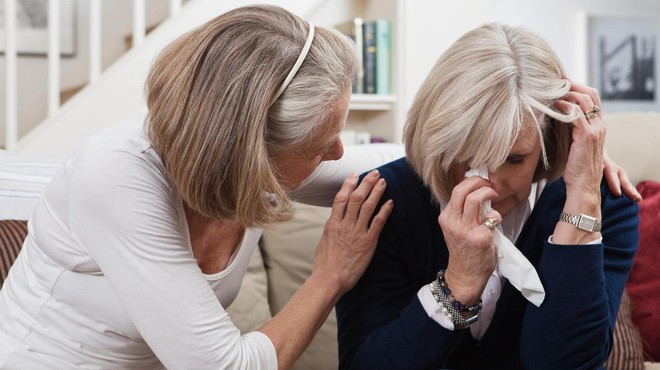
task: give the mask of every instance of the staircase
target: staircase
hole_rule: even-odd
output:
[[[180,0],[153,0],[163,6],[165,1],[169,1],[169,11],[147,35],[149,25],[145,24],[145,9],[149,9],[149,0],[123,0],[132,2],[132,14],[123,15],[133,19],[133,33],[127,40],[131,47],[116,61],[101,71],[99,57],[90,56],[89,77],[79,86],[70,86],[63,90],[58,84],[59,78],[49,78],[49,106],[47,117],[32,127],[27,128],[11,112],[17,108],[9,105],[14,98],[9,97],[1,119],[5,121],[0,127],[5,133],[4,143],[7,150],[30,154],[66,156],[86,137],[108,125],[134,116],[145,109],[143,85],[152,61],[163,47],[183,33],[230,9],[254,2],[243,0],[189,0],[184,3]],[[313,12],[323,0],[289,0],[285,1],[260,1],[283,6],[304,17]],[[89,3],[90,40],[94,38],[94,25],[98,20],[100,6],[114,5],[120,0],[76,0]],[[6,91],[11,92],[14,78],[7,72]],[[8,44],[6,69],[11,66],[11,45]],[[57,62],[51,62],[59,52],[50,52],[49,63],[57,66]],[[46,2],[64,4],[65,0],[29,0]],[[90,42],[90,50],[99,54],[98,47]],[[0,0],[8,3],[22,0]],[[28,86],[17,85],[22,89]],[[95,69],[97,75],[91,75]]]
[[[26,135],[45,121],[54,117],[67,105],[68,101],[86,88],[95,84],[101,77],[103,68],[110,66],[129,50],[139,47],[147,32],[181,9],[183,0],[0,0],[0,12],[2,16],[0,23],[0,48],[4,52],[0,57],[0,68],[6,71],[0,78],[2,88],[0,94],[0,148],[17,150]]]

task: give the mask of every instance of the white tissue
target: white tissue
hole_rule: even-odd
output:
[[[534,267],[529,261],[511,241],[503,235],[501,224],[494,231],[494,242],[497,252],[497,268],[502,276],[508,279],[511,284],[522,293],[527,300],[539,307],[545,298],[545,292],[537,272]],[[465,177],[478,176],[484,179],[489,180],[488,171],[484,168],[473,168],[465,173]],[[481,213],[481,218],[485,219],[487,214],[492,210],[490,201],[485,201]]]

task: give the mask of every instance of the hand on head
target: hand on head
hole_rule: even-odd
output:
[[[624,169],[615,163],[609,156],[604,146],[605,141],[606,127],[602,114],[601,100],[596,89],[571,81],[571,90],[566,96],[555,103],[555,107],[565,112],[574,109],[579,110],[574,125],[572,146],[564,177],[567,184],[575,182],[585,185],[590,181],[586,177],[591,177],[591,187],[598,186],[604,174],[609,188],[615,195],[620,196],[622,192],[635,201],[639,202],[642,198],[630,181]]]
[[[554,106],[564,112],[576,112],[573,122],[572,141],[564,174],[564,178],[568,192],[574,189],[580,192],[591,195],[600,199],[600,185],[603,174],[603,157],[606,128],[600,113],[600,100],[597,90],[571,81],[571,91],[563,98],[555,102]]]

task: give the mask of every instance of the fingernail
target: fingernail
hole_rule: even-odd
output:
[[[385,181],[382,177],[380,180],[379,178],[378,185],[385,185]]]
[[[354,179],[352,178],[357,178],[358,174],[357,176],[357,173],[354,172],[350,174],[349,177],[349,178]]]
[[[372,170],[370,174],[375,176],[376,175],[380,174],[379,173],[379,171],[375,169],[373,170]]]

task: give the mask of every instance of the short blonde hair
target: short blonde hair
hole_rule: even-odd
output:
[[[492,23],[484,25],[465,34],[450,47],[438,60],[418,92],[410,110],[404,132],[404,139],[408,161],[438,200],[448,200],[454,185],[450,171],[455,164],[464,163],[471,167],[484,166],[492,171],[503,164],[526,120],[531,120],[536,123],[542,147],[542,158],[534,178],[553,180],[563,173],[570,145],[572,125],[560,123],[575,120],[575,112],[565,114],[552,109],[552,104],[569,92],[570,86],[559,60],[548,44],[538,35],[527,29]]]
[[[189,207],[205,217],[235,219],[247,226],[261,226],[288,219],[292,213],[286,191],[278,181],[272,158],[283,151],[301,148],[304,143],[323,131],[337,101],[350,84],[356,70],[357,58],[354,47],[346,37],[334,31],[317,27],[309,52],[294,78],[281,96],[271,105],[271,100],[298,58],[310,30],[307,22],[284,9],[274,6],[250,6],[236,9],[221,15],[174,41],[156,58],[145,85],[149,112],[148,136],[152,145],[161,156],[168,174]]]

